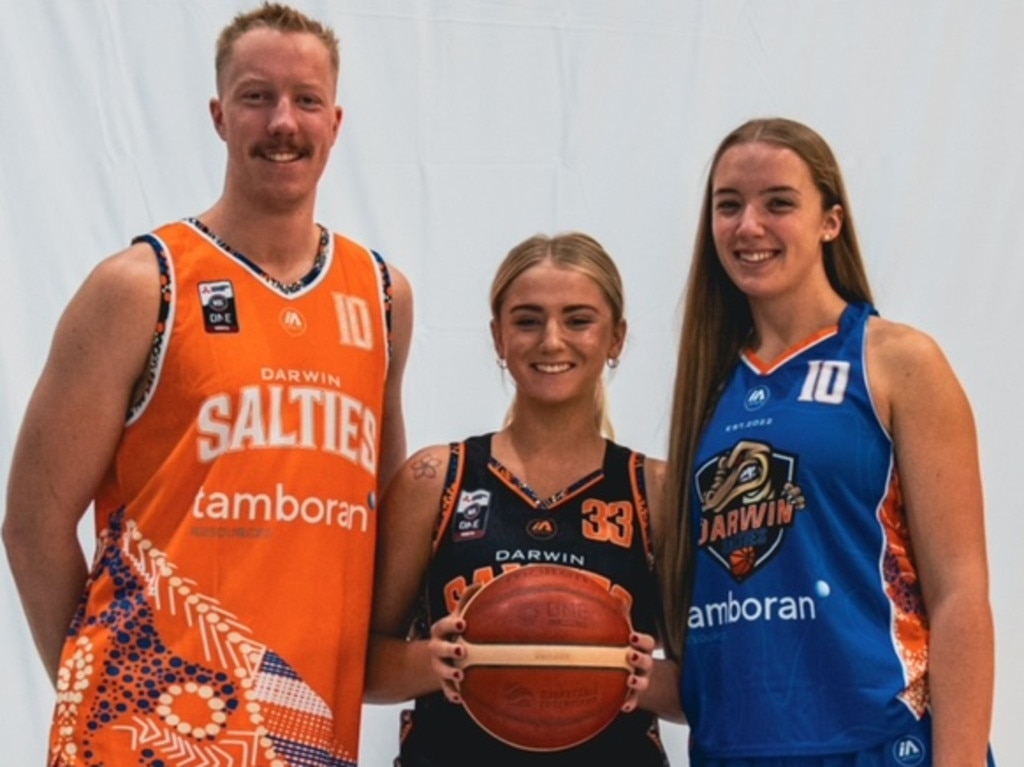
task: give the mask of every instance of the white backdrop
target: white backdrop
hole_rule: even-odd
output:
[[[756,0],[300,0],[296,5],[334,25],[342,40],[345,121],[320,197],[319,220],[380,250],[409,275],[417,290],[417,327],[406,385],[410,447],[452,439],[498,426],[511,392],[495,365],[487,331],[487,290],[494,268],[510,246],[533,233],[580,229],[595,235],[620,262],[628,290],[629,346],[609,389],[619,441],[664,456],[680,297],[708,159],[723,134],[750,116],[783,115],[807,122],[829,139],[843,164],[879,307],[884,315],[925,328],[943,344],[975,405],[983,452],[999,654],[994,746],[1002,766],[1024,764],[1018,721],[1024,714],[1024,661],[1015,650],[1024,630],[1016,602],[1024,529],[1016,485],[1023,421],[1016,384],[1024,379],[1024,346],[1016,329],[1024,294],[1024,236],[1020,208],[1024,156],[1024,8],[1018,0]],[[0,475],[6,476],[15,434],[61,309],[94,263],[158,223],[203,210],[220,192],[225,152],[210,126],[206,104],[214,89],[212,57],[215,35],[245,3],[234,0],[0,0],[0,353]],[[6,765],[42,764],[53,696],[31,643],[6,562],[0,552],[0,736]],[[397,707],[367,707],[362,761],[370,767],[389,764],[397,743]],[[685,765],[685,727],[668,726],[666,735],[675,765]]]

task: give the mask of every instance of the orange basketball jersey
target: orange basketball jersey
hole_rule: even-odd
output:
[[[287,287],[275,282],[193,220],[168,225],[147,236],[161,263],[164,302],[145,391],[129,415],[122,442],[96,499],[97,552],[82,604],[70,630],[59,673],[57,708],[50,742],[53,765],[248,765],[266,767],[356,764],[370,606],[376,522],[377,469],[388,358],[389,275],[382,261],[363,247],[324,230],[316,267],[302,282]]]

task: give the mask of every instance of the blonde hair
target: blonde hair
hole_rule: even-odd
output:
[[[682,658],[693,581],[692,496],[690,485],[700,439],[713,413],[722,390],[754,326],[750,306],[744,294],[728,278],[718,258],[712,235],[712,187],[714,174],[721,157],[729,148],[746,143],[767,143],[792,150],[806,163],[826,209],[839,205],[843,212],[843,224],[838,238],[823,245],[824,267],[832,288],[847,302],[873,301],[840,168],[832,150],[820,135],[801,123],[783,117],[749,120],[726,136],[716,149],[708,175],[686,288],[671,421],[661,575],[664,598],[666,648],[673,658]]]
[[[558,266],[576,270],[590,277],[602,290],[612,311],[613,326],[618,326],[624,318],[625,299],[621,276],[612,258],[594,237],[578,232],[570,232],[551,236],[538,234],[516,245],[506,256],[499,266],[492,283],[490,294],[490,306],[493,320],[498,320],[505,297],[511,284],[527,270],[548,260]],[[614,430],[607,413],[607,399],[603,378],[596,391],[596,424],[599,431],[608,438],[614,438]],[[506,425],[514,419],[515,407],[514,401],[506,417]]]
[[[329,54],[333,73],[336,79],[340,70],[340,54],[338,37],[330,27],[284,4],[265,2],[257,9],[236,15],[231,23],[221,31],[216,44],[215,67],[216,79],[219,89],[222,81],[222,77],[230,60],[236,41],[247,32],[260,28],[273,30],[284,33],[306,33],[314,35],[323,43]]]

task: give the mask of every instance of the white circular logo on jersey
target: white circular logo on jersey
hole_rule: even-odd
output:
[[[924,743],[915,736],[909,735],[896,740],[892,750],[894,760],[902,767],[914,767],[923,763],[926,753],[926,749]]]
[[[754,387],[748,391],[744,400],[744,406],[746,410],[751,411],[759,409],[765,405],[770,398],[770,392],[767,386],[762,384]]]

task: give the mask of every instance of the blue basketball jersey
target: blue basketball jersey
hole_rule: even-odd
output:
[[[697,755],[721,757],[833,754],[862,750],[898,736],[919,721],[927,711],[927,622],[910,544],[891,439],[880,422],[871,399],[865,367],[865,328],[874,308],[859,303],[848,307],[837,326],[823,331],[768,366],[750,353],[742,354],[704,434],[690,487],[695,499],[693,530],[696,547],[696,576],[681,688]]]

